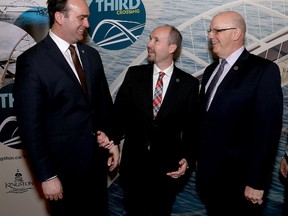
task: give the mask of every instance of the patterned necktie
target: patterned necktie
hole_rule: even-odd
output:
[[[218,70],[210,83],[206,91],[207,104],[206,105],[206,109],[207,111],[212,100],[212,92],[213,92],[220,77],[224,70],[224,67],[227,62],[224,58],[221,62],[221,63]]]
[[[163,78],[165,74],[164,72],[159,72],[159,76],[157,81],[154,94],[153,105],[153,114],[154,120],[156,116],[160,108],[160,107],[162,100],[163,84]]]
[[[71,45],[70,45],[68,49],[70,50],[71,56],[80,81],[82,88],[83,89],[86,94],[87,92],[87,86],[86,82],[85,73],[82,67],[80,62],[76,51],[75,46]]]

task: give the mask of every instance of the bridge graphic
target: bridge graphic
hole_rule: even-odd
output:
[[[121,43],[126,41],[130,41],[131,45],[132,44],[139,39],[138,38],[141,36],[142,31],[145,27],[145,23],[141,23],[133,21],[122,20],[104,19],[97,25],[92,34],[91,38],[94,40],[95,36],[100,28],[104,26],[109,26],[108,29],[107,33],[104,35],[104,39],[99,41],[100,42],[96,42],[97,45],[103,47],[113,44]],[[112,34],[110,37],[109,34],[112,30],[120,32],[117,34]]]
[[[188,72],[201,79],[204,70],[213,60],[208,45],[209,43],[206,30],[208,29],[212,17],[220,11],[233,10],[242,14],[247,24],[246,47],[252,53],[274,61],[279,65],[282,79],[282,86],[288,85],[288,77],[287,73],[288,63],[288,2],[284,0],[238,0],[220,6],[196,16],[177,26],[183,36],[183,46],[182,53],[177,63],[179,67]],[[134,22],[126,23],[120,20],[111,20],[107,19],[98,24],[93,32],[92,39],[101,26],[107,25],[111,26],[106,36],[96,45],[105,46],[126,41],[134,42],[139,36],[136,31],[144,27],[144,24]],[[26,0],[16,0],[7,4],[6,5],[5,1],[0,3],[0,20],[13,19],[12,13],[20,13],[32,8],[41,13],[40,5],[34,1]],[[25,35],[14,48],[6,61],[0,62],[0,65],[4,71],[0,79],[3,78],[7,71],[14,71],[15,62],[18,55],[24,50],[22,44],[26,42],[27,47],[34,45],[34,40],[29,39],[29,35]],[[110,85],[111,94],[114,95],[123,81],[127,69],[126,67]],[[128,66],[142,64],[146,59],[147,53],[146,49],[130,63]],[[109,31],[119,30],[119,34],[113,36],[109,36]]]
[[[2,24],[9,23],[14,24],[15,21],[21,13],[27,12],[36,13],[40,15],[47,15],[47,11],[45,3],[43,4],[34,0],[0,0],[0,25],[2,28],[3,34],[5,30],[3,29],[9,26],[5,25],[1,26],[1,21],[5,21]],[[23,34],[17,33],[17,40],[12,48],[8,46],[9,50],[4,50],[9,52],[6,59],[0,59],[0,83],[2,83],[7,75],[14,77],[15,73],[16,60],[19,55],[29,48],[35,45],[36,43],[32,36],[27,33],[23,30]],[[16,34],[14,36],[16,39]]]
[[[207,29],[209,29],[210,22],[213,16],[222,11],[233,10],[239,12],[245,19],[247,26],[246,40],[245,43],[247,49],[252,53],[274,61],[279,65],[282,79],[281,83],[283,87],[288,84],[288,77],[287,73],[288,63],[288,2],[281,0],[240,0],[225,4],[224,4],[190,19],[178,26],[177,27],[183,36],[183,47],[181,55],[178,60],[177,65],[184,70],[190,73],[194,76],[200,79],[205,68],[213,61],[212,56],[209,50],[207,33]],[[119,74],[119,75],[110,86],[110,90],[112,95],[118,90],[124,78],[127,68]],[[145,49],[129,66],[141,64],[146,60],[147,52]]]
[[[0,75],[0,83],[2,83],[7,75],[14,77],[16,68],[16,60],[19,55],[29,48],[35,45],[36,43],[34,39],[27,33],[24,33],[19,39],[11,50],[7,60],[0,60],[0,68],[2,71],[2,73]]]
[[[1,20],[12,23],[14,20],[15,16],[12,16],[16,14],[18,15],[30,9],[31,12],[36,12],[40,14],[44,14],[48,12],[47,11],[46,8],[44,11],[43,7],[40,7],[39,3],[33,0],[14,0],[16,1],[1,0],[0,5],[0,20]]]

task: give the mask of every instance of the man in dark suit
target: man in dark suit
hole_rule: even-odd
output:
[[[287,215],[288,213],[288,202],[288,183],[287,179],[288,171],[288,143],[286,143],[286,147],[285,150],[284,154],[281,159],[280,164],[279,170],[281,175],[280,178],[281,176],[282,183],[283,181],[285,191],[284,192],[284,202],[283,211],[283,215]],[[288,130],[288,128],[284,128],[282,131],[286,138],[287,140]],[[286,141],[287,142],[288,140]]]
[[[49,202],[51,210],[51,215],[74,215],[79,212],[83,215],[90,215],[92,211],[94,214],[103,216],[107,215],[107,181],[108,165],[112,171],[119,163],[119,148],[108,139],[112,106],[112,100],[99,53],[94,49],[80,42],[83,38],[85,31],[89,26],[88,18],[89,10],[85,0],[47,0],[51,29],[47,37],[17,58],[16,75],[14,89],[15,109],[19,125],[20,135],[29,157],[29,161],[33,169],[36,178],[41,182],[43,195]],[[70,45],[74,46],[82,64],[79,69],[85,71],[84,80],[80,79],[68,48]],[[83,85],[85,81],[87,86]]]
[[[200,92],[200,107],[201,113],[200,142],[197,169],[197,184],[201,196],[207,208],[208,215],[217,215],[228,216],[261,215],[269,183],[281,132],[282,124],[283,101],[279,68],[275,63],[249,53],[244,47],[244,42],[246,27],[243,17],[238,13],[230,11],[217,14],[212,20],[208,34],[213,52],[220,60],[207,67],[203,75]],[[211,94],[212,99],[208,99],[207,90],[220,64],[225,60],[224,70]]]
[[[123,148],[120,167],[120,182],[124,190],[127,215],[132,216],[149,216],[153,215],[158,216],[166,216],[170,215],[173,203],[178,190],[181,188],[189,176],[188,165],[193,168],[193,145],[196,144],[198,123],[197,118],[199,82],[196,78],[181,70],[174,65],[174,61],[178,58],[181,49],[182,37],[179,31],[174,27],[166,25],[158,27],[153,30],[150,36],[150,40],[147,45],[148,55],[148,61],[155,63],[130,67],[118,92],[114,103],[115,117],[117,129],[118,139],[124,138]],[[153,97],[159,72],[164,72],[163,84],[162,101],[159,112],[153,118]]]

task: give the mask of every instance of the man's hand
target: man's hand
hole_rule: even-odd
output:
[[[120,161],[120,153],[119,146],[117,145],[113,145],[109,150],[110,157],[109,155],[108,161],[109,171],[112,171],[119,165]]]
[[[42,188],[45,198],[51,200],[51,201],[53,200],[57,201],[58,199],[62,199],[63,197],[63,192],[62,185],[58,177],[54,177],[56,178],[42,182]]]
[[[264,190],[257,190],[252,188],[248,186],[245,187],[245,193],[244,191],[245,197],[246,199],[250,201],[254,204],[258,203],[260,206],[263,202],[263,198]]]
[[[288,166],[288,164],[285,158],[283,157],[280,163],[280,171],[283,177],[286,178],[287,178]]]
[[[166,175],[171,176],[169,177],[174,178],[176,179],[180,177],[185,174],[186,170],[189,168],[187,160],[184,158],[180,160],[179,163],[179,167],[177,171],[174,171],[166,173]]]
[[[97,131],[97,141],[100,147],[102,147],[109,150],[109,155],[110,153],[108,160],[109,171],[112,171],[119,165],[120,161],[120,152],[119,147],[118,145],[114,145],[114,143],[111,139],[111,142],[104,132],[100,131]]]
[[[109,140],[108,136],[103,132],[101,131],[97,131],[97,141],[100,147],[107,148],[105,149],[110,149],[114,146],[114,142]]]

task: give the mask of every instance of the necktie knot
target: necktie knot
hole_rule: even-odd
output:
[[[220,64],[220,67],[224,67],[227,62],[226,59],[223,59]]]
[[[69,52],[75,52],[76,50],[75,46],[73,45],[69,45],[69,48],[67,48],[71,51]]]
[[[160,70],[158,79],[163,79],[163,78],[165,74],[165,73],[161,71]]]

